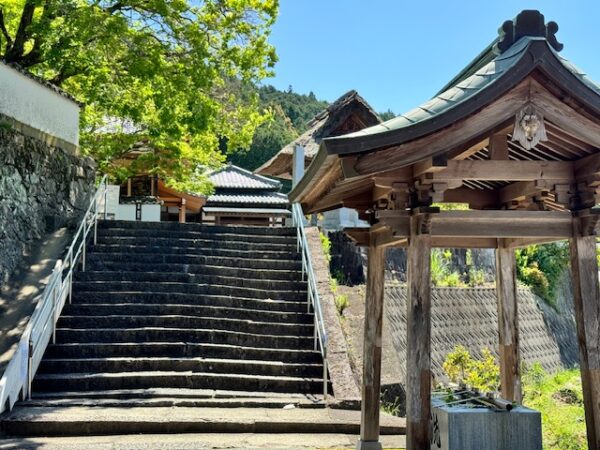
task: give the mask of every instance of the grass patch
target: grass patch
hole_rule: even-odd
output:
[[[585,421],[581,380],[579,370],[574,369],[561,371],[555,374],[546,374],[539,364],[536,364],[526,371],[523,376],[524,396],[524,405],[533,409],[539,410],[542,414],[542,426],[544,450],[587,450]]]

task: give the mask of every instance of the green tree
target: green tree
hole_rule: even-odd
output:
[[[269,119],[258,128],[249,149],[239,148],[229,151],[229,160],[234,164],[253,171],[271,158],[285,146],[295,139],[299,134],[305,131],[310,120],[329,105],[326,101],[318,101],[312,92],[307,95],[299,94],[292,91],[291,87],[286,91],[280,91],[269,85],[260,87],[258,91],[260,106],[271,111]]]
[[[278,11],[278,0],[3,0],[0,12],[0,55],[6,62],[19,64],[34,74],[60,86],[86,105],[81,118],[81,149],[95,158],[103,171],[117,172],[115,162],[135,144],[151,149],[130,170],[158,173],[174,187],[206,189],[201,168],[218,166],[224,159],[219,146],[226,141],[229,148],[243,148],[249,146],[255,130],[269,115],[257,109],[258,97],[253,85],[271,73],[276,57],[273,47],[266,41]]]
[[[539,245],[534,245],[516,250],[517,273],[519,280],[531,287],[534,292],[551,304],[555,303],[557,291],[561,275],[568,266],[569,262],[569,248],[566,240],[561,242]]]

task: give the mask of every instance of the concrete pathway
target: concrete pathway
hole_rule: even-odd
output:
[[[360,425],[360,411],[322,408],[296,408],[292,409],[272,408],[204,408],[182,407],[140,407],[130,408],[72,406],[74,407],[17,407],[1,418],[2,431],[8,436],[63,436],[118,435],[147,433],[311,433],[358,434]],[[381,414],[381,434],[405,434],[405,419]]]
[[[357,441],[357,435],[337,434],[216,434],[142,435],[112,436],[93,436],[87,437],[10,439],[0,442],[0,450],[16,449],[69,450],[140,450],[157,449],[164,450],[213,449],[354,449]],[[405,445],[405,437],[401,435],[381,436],[381,441],[385,449],[403,449]]]

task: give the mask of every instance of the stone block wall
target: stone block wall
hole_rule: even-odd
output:
[[[69,151],[49,144],[42,139],[35,138],[16,130],[12,121],[0,116],[0,288],[21,261],[24,252],[34,241],[63,226],[75,226],[86,207],[95,175],[95,165],[91,159],[78,156]]]

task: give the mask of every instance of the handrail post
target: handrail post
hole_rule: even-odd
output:
[[[325,402],[327,402],[328,388],[328,374],[327,369],[328,371],[327,364],[327,358],[328,357],[324,356],[323,361],[323,397],[324,395]]]
[[[100,200],[98,196],[94,196],[94,211],[93,215],[94,225],[94,234],[93,241],[94,247],[97,243],[97,234],[98,214],[98,205]],[[105,210],[106,209],[106,205],[104,205]]]
[[[73,284],[73,253],[74,252],[70,251],[69,255],[69,273],[68,277],[69,281],[69,304],[73,303],[72,302]]]
[[[27,379],[28,386],[27,391],[27,396],[28,400],[31,400],[32,396],[32,385],[33,357],[33,344],[31,338],[30,336],[28,346],[29,352],[28,356]]]
[[[108,179],[106,174],[104,177],[104,220],[107,220],[107,203],[108,185]]]
[[[86,266],[86,246],[85,231],[82,236],[82,272],[85,272]]]

